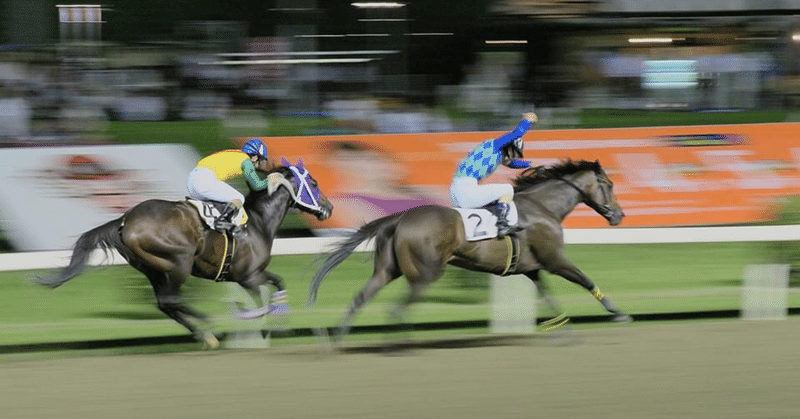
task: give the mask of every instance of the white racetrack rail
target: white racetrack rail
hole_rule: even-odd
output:
[[[780,226],[693,227],[659,228],[611,228],[589,229],[565,229],[564,235],[566,244],[634,244],[681,243],[748,242],[781,241],[800,241],[800,224]],[[0,271],[8,271],[38,269],[51,269],[67,266],[71,253],[70,249],[59,251],[48,251],[0,254]],[[292,238],[276,239],[273,248],[273,255],[320,254],[332,250],[337,242],[341,241],[343,237],[313,237],[309,238]],[[125,260],[117,253],[107,255],[101,251],[95,251],[90,260],[90,265],[117,264],[126,264]],[[360,244],[356,251],[372,251],[372,241]]]

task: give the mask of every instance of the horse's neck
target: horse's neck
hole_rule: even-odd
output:
[[[282,223],[289,209],[291,196],[289,191],[284,188],[279,188],[269,195],[261,197],[258,201],[252,203],[251,210],[249,215],[251,219],[248,223],[254,226],[266,236],[273,237]]]
[[[580,192],[563,180],[554,179],[540,185],[535,189],[524,195],[535,201],[557,217],[562,220],[583,200]],[[579,176],[572,174],[563,177],[581,188],[585,187]]]

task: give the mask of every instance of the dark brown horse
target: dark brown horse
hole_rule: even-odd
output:
[[[589,291],[618,322],[630,321],[631,317],[618,310],[584,273],[568,260],[564,252],[562,220],[580,203],[584,203],[608,220],[611,225],[620,224],[624,214],[613,193],[613,184],[598,162],[573,162],[568,160],[552,167],[529,168],[514,180],[515,198],[521,230],[517,234],[520,250],[517,266],[510,269],[508,245],[505,240],[493,239],[478,241],[466,241],[465,228],[457,210],[440,206],[421,206],[375,220],[363,226],[344,241],[330,254],[313,278],[309,293],[309,306],[315,303],[320,285],[327,274],[353,252],[359,244],[371,238],[375,239],[374,273],[365,286],[355,298],[335,335],[340,338],[348,332],[354,315],[382,288],[394,279],[404,275],[410,285],[410,292],[392,314],[399,321],[411,303],[418,299],[423,289],[440,277],[447,263],[471,270],[499,274],[523,274],[532,280],[551,309],[561,312],[554,300],[548,296],[539,277],[539,271],[543,269],[575,283]]]
[[[131,266],[145,274],[154,289],[159,309],[187,329],[210,348],[218,347],[218,342],[212,333],[200,330],[189,318],[207,322],[207,317],[191,308],[180,298],[179,291],[189,275],[213,280],[219,276],[227,243],[226,237],[221,233],[211,229],[201,220],[197,208],[185,201],[172,202],[160,200],[148,200],[133,207],[121,217],[82,234],[76,242],[69,265],[53,277],[35,278],[36,283],[56,288],[83,272],[92,249],[117,250]],[[301,161],[293,166],[284,160],[283,165],[268,171],[271,187],[261,191],[252,191],[246,198],[244,207],[250,219],[235,237],[235,245],[228,272],[222,279],[237,283],[257,297],[260,285],[269,283],[280,291],[284,290],[281,279],[265,270],[270,261],[273,242],[279,227],[290,208],[294,207],[314,215],[321,220],[329,218],[333,208]]]

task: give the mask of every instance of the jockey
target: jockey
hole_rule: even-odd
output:
[[[268,181],[259,177],[256,172],[256,164],[262,161],[268,161],[265,144],[257,139],[251,139],[245,143],[241,150],[232,149],[219,151],[200,160],[189,175],[187,186],[190,198],[221,202],[226,204],[221,215],[215,223],[215,228],[225,230],[231,230],[244,224],[247,219],[246,214],[240,212],[245,200],[243,193],[232,185],[243,177],[249,187],[254,190],[262,190],[268,187]]]
[[[514,191],[511,184],[478,184],[496,170],[500,164],[516,169],[522,169],[530,167],[530,162],[517,159],[523,156],[523,142],[522,137],[538,119],[534,112],[523,114],[523,119],[515,129],[495,139],[486,140],[473,149],[458,165],[450,188],[451,199],[455,206],[463,208],[479,208],[497,200],[498,232],[498,237],[504,237],[513,231],[508,222],[508,215]]]

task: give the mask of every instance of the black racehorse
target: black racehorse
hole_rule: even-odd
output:
[[[608,220],[611,225],[620,224],[624,214],[614,195],[612,182],[598,162],[567,160],[553,166],[527,169],[514,180],[514,201],[518,209],[520,231],[515,234],[520,242],[517,266],[510,265],[511,258],[508,240],[494,239],[479,241],[466,241],[464,225],[458,212],[451,208],[439,206],[421,206],[378,219],[366,224],[338,245],[315,274],[309,289],[309,306],[315,303],[320,285],[327,274],[353,252],[360,243],[375,238],[374,271],[370,279],[353,301],[336,334],[337,340],[348,332],[354,315],[383,287],[400,276],[405,276],[410,286],[410,291],[393,313],[397,321],[401,321],[409,305],[417,300],[423,290],[442,275],[445,265],[449,264],[472,270],[499,274],[524,274],[533,281],[552,310],[561,312],[540,281],[539,272],[543,269],[575,283],[589,291],[618,322],[630,321],[631,317],[618,310],[584,273],[568,260],[564,253],[562,220],[580,203],[584,203]]]
[[[85,269],[90,253],[96,248],[118,251],[130,265],[144,274],[149,280],[154,290],[159,309],[183,326],[208,347],[216,348],[219,342],[211,332],[200,330],[189,318],[207,322],[207,317],[186,305],[179,295],[179,290],[190,274],[201,278],[224,280],[238,283],[256,297],[260,298],[259,286],[268,283],[280,290],[284,289],[281,279],[265,270],[270,261],[273,242],[279,227],[290,208],[294,207],[314,215],[322,221],[332,214],[332,205],[321,192],[316,182],[300,160],[294,166],[284,159],[282,165],[266,171],[271,186],[261,191],[251,191],[246,198],[244,207],[250,219],[235,236],[234,242],[230,243],[224,234],[208,227],[201,218],[196,207],[186,201],[148,200],[133,207],[120,217],[82,234],[76,242],[69,265],[54,276],[35,278],[38,283],[55,288],[80,274]],[[225,278],[219,278],[226,250],[230,245],[233,251]],[[267,312],[265,301],[260,313]]]

